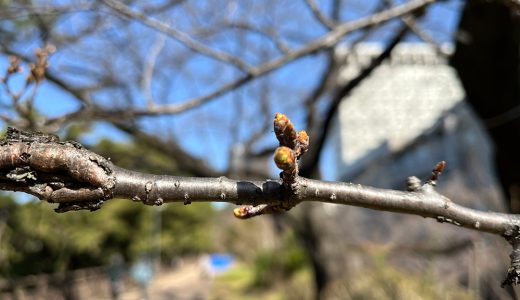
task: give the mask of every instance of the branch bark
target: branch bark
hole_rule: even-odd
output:
[[[95,201],[103,201],[113,198],[121,198],[130,199],[152,205],[158,205],[168,202],[223,202],[254,205],[267,204],[273,205],[285,203],[296,205],[304,201],[308,201],[358,206],[378,210],[410,214],[437,219],[435,220],[488,233],[504,235],[517,225],[520,229],[520,215],[478,211],[458,205],[436,192],[430,181],[423,185],[416,185],[408,191],[401,191],[382,189],[349,183],[320,181],[299,177],[295,178],[295,184],[289,187],[280,180],[252,181],[231,180],[225,177],[184,177],[148,174],[124,169],[114,165],[109,161],[74,142],[62,142],[53,137],[27,135],[11,128],[6,139],[1,142],[0,163],[0,189],[22,191],[36,195],[39,199],[62,204],[76,204],[92,202],[93,197],[101,197]]]
[[[147,205],[160,205],[170,202],[180,202],[187,204],[194,202],[226,202],[236,204],[244,204],[235,215],[245,218],[266,213],[274,213],[290,209],[304,201],[349,205],[385,211],[416,215],[461,227],[502,236],[513,246],[512,263],[504,284],[517,284],[520,280],[520,215],[480,211],[458,205],[435,191],[435,183],[444,168],[443,162],[436,166],[430,179],[423,185],[417,177],[408,178],[408,191],[389,190],[349,183],[313,180],[298,176],[297,165],[291,163],[291,169],[284,165],[284,172],[295,172],[293,177],[283,176],[283,180],[250,181],[229,179],[225,177],[183,177],[147,174],[124,169],[116,166],[106,159],[84,148],[78,143],[69,141],[63,142],[54,136],[37,133],[28,133],[9,128],[6,138],[0,141],[0,189],[25,192],[52,203],[58,203],[57,212],[86,209],[93,211],[100,208],[102,203],[112,198],[131,199]],[[286,133],[296,131],[291,125],[281,128],[276,125],[286,125],[291,122],[277,116],[275,130],[282,147],[294,144],[293,150],[304,149],[308,140],[302,139],[299,132],[295,140],[288,141]],[[297,157],[306,151],[295,152]]]

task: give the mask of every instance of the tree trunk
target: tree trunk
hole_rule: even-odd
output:
[[[520,213],[520,174],[518,170],[520,166],[520,144],[516,141],[520,140],[520,76],[519,72],[520,62],[520,19],[514,10],[499,1],[479,1],[475,0],[467,2],[463,11],[457,35],[456,51],[450,62],[456,68],[466,93],[467,100],[472,106],[483,121],[495,145],[495,158],[498,176],[512,212]]]

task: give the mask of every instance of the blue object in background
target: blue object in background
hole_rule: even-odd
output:
[[[212,272],[214,273],[218,273],[223,272],[227,270],[231,267],[235,260],[233,256],[229,254],[220,254],[214,253],[216,254],[210,254],[209,257],[209,264]]]
[[[154,272],[152,264],[150,260],[141,258],[132,268],[131,271],[131,275],[134,280],[139,284],[143,286],[148,286],[154,275]]]

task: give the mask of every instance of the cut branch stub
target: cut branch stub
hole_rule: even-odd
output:
[[[25,192],[52,203],[59,203],[58,212],[83,209],[94,210],[98,209],[105,200],[112,198],[112,190],[115,184],[111,163],[103,157],[85,149],[79,144],[75,142],[60,142],[56,136],[39,133],[28,133],[12,128],[8,128],[6,139],[0,141],[0,188],[5,189],[15,188],[15,190]]]

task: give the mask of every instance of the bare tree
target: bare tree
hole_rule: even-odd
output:
[[[4,188],[22,190],[56,202],[66,199],[75,201],[60,203],[60,210],[98,207],[102,200],[117,196],[134,198],[150,204],[172,201],[212,200],[266,205],[242,208],[238,213],[245,216],[288,209],[304,200],[350,204],[433,217],[438,220],[502,235],[516,223],[506,215],[483,214],[450,205],[444,210],[445,199],[435,193],[429,184],[414,191],[399,193],[361,188],[344,184],[329,184],[300,177],[319,179],[320,158],[339,104],[347,95],[390,55],[395,45],[411,32],[442,50],[419,22],[434,0],[415,0],[396,5],[391,0],[359,8],[361,17],[353,20],[341,14],[348,9],[355,9],[361,4],[335,0],[326,4],[309,1],[267,1],[262,5],[229,1],[212,1],[211,5],[174,0],[153,4],[134,1],[103,0],[72,5],[39,5],[29,1],[1,4],[0,52],[13,57],[10,71],[1,79],[7,96],[1,99],[0,120],[12,126],[33,131],[55,132],[77,122],[102,122],[171,157],[183,171],[195,176],[210,177],[215,179],[177,179],[140,175],[103,163],[111,175],[95,183],[71,174],[85,168],[97,168],[91,163],[69,165],[59,170],[59,176],[47,180],[62,182],[48,191],[21,182],[35,166],[25,162],[20,165],[4,165]],[[224,173],[234,179],[233,170],[215,166],[205,155],[227,160],[263,161],[275,151],[274,143],[266,142],[269,121],[275,111],[287,111],[303,121],[313,144],[302,159],[294,190],[277,181],[241,183],[233,180],[215,178]],[[335,46],[346,41],[356,44],[382,31],[387,45],[386,50],[353,80],[339,87],[334,87],[341,63],[334,54]],[[281,83],[282,75],[297,62],[305,65],[305,60],[319,60],[323,67],[313,74],[313,83],[302,89],[302,84]],[[42,107],[54,105],[53,99],[40,99],[37,91],[51,86],[67,98],[68,109],[58,109],[52,114]],[[94,155],[46,137],[41,140],[31,138],[27,141],[52,145],[49,149],[64,155]],[[17,141],[23,136],[13,132],[2,148],[2,160],[24,149]],[[203,135],[208,149],[196,154],[185,150],[191,135]],[[23,80],[23,88],[16,90],[12,83],[19,66],[30,62],[30,80]],[[206,129],[210,127],[223,138],[219,145],[211,147]],[[270,174],[267,166],[262,170],[248,170],[249,177],[268,178]],[[309,254],[315,264],[315,274],[321,267],[319,253],[310,249]],[[396,30],[388,30],[387,22],[398,19],[403,21]],[[327,279],[316,274],[318,292],[326,285]],[[246,150],[237,158],[231,150],[236,144]],[[34,152],[34,157],[44,158],[46,154]],[[33,56],[34,45],[42,48]],[[215,110],[216,106],[229,107],[225,110]],[[13,169],[30,167],[23,171]]]

